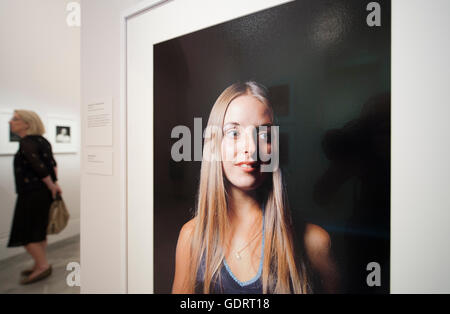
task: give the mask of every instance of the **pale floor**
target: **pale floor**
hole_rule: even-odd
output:
[[[47,251],[49,263],[52,265],[52,272],[51,276],[41,281],[27,285],[20,285],[19,282],[21,278],[20,271],[30,268],[33,264],[31,257],[26,253],[15,256],[0,262],[0,294],[80,294],[80,287],[71,287],[66,284],[66,277],[71,273],[65,269],[69,262],[75,262],[80,263],[80,238],[77,236],[49,245]]]

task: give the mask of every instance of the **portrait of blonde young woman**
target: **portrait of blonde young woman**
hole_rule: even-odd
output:
[[[266,88],[258,83],[250,81],[243,83],[235,83],[224,90],[216,101],[210,113],[206,130],[195,216],[181,228],[176,249],[175,274],[172,289],[172,293],[265,293],[302,294],[315,292],[314,281],[321,284],[321,292],[338,292],[338,276],[331,252],[330,235],[320,226],[308,223],[294,230],[281,170],[276,163],[278,144],[273,111]]]

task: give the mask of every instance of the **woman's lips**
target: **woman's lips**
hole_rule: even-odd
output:
[[[256,171],[259,169],[259,163],[255,162],[242,162],[235,164],[235,166],[239,167],[241,170],[248,173]]]

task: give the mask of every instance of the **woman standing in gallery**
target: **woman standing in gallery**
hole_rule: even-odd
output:
[[[63,193],[57,183],[57,168],[50,143],[42,136],[45,132],[44,126],[38,115],[33,111],[21,110],[16,110],[10,122],[11,132],[17,134],[20,138],[20,145],[14,159],[14,170],[17,198],[12,227],[9,240],[8,247],[24,246],[26,250],[32,257],[34,261],[34,268],[22,272],[23,278],[20,284],[29,284],[43,279],[51,275],[52,268],[47,260],[46,253],[47,241],[46,237],[50,206],[57,193]]]
[[[271,135],[274,123],[274,116],[265,87],[255,82],[234,83],[220,95],[212,109],[206,130],[196,212],[195,217],[186,223],[180,231],[176,252],[175,276],[172,293],[311,293],[313,278],[316,273],[325,292],[335,292],[337,287],[336,269],[330,253],[330,238],[327,231],[316,225],[307,223],[296,229],[298,237],[295,241],[286,194],[277,162],[278,150],[278,137]]]

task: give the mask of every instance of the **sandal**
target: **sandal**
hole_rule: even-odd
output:
[[[33,283],[44,279],[50,276],[52,272],[52,267],[50,264],[49,268],[44,271],[35,277],[34,278],[30,278],[28,277],[21,280],[20,284],[25,285]]]
[[[33,269],[26,269],[28,270],[23,270],[21,273],[22,276],[28,276],[35,270]]]

